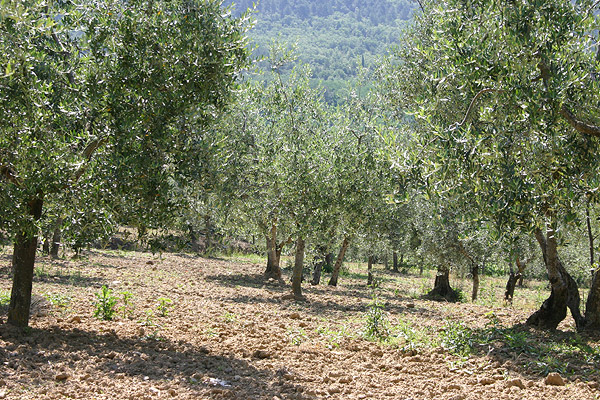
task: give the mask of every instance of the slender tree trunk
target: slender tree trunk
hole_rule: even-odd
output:
[[[393,254],[393,272],[399,272],[398,265],[398,255],[396,251],[394,251]]]
[[[61,241],[61,226],[63,222],[63,218],[58,218],[55,224],[55,226],[52,237],[52,244],[50,250],[50,256],[57,259]]]
[[[581,329],[584,325],[585,321],[579,310],[580,298],[576,282],[572,278],[565,269],[558,257],[557,248],[557,243],[555,231],[552,227],[547,227],[546,236],[538,228],[535,233],[536,238],[541,248],[551,287],[551,293],[549,298],[545,300],[540,309],[530,316],[527,321],[528,325],[536,326],[545,329],[554,330],[562,320],[566,317],[567,307],[569,308],[576,324],[577,329]]]
[[[282,280],[282,274],[280,266],[280,260],[281,248],[278,248],[277,243],[276,237],[277,229],[275,224],[273,224],[270,231],[270,234],[266,236],[267,248],[267,265],[266,269],[264,273],[265,279],[269,279]]]
[[[293,294],[295,299],[303,299],[301,286],[303,270],[303,266],[305,246],[305,242],[303,238],[299,237],[296,242],[295,262],[294,264],[292,276],[292,288]]]
[[[188,223],[188,228],[190,239],[190,243],[192,252],[197,253],[199,252],[199,249],[198,238],[196,234],[192,225]]]
[[[328,252],[325,257],[325,266],[329,269],[327,270],[332,270],[333,266],[333,253],[329,252]]]
[[[43,254],[48,255],[50,254],[51,241],[52,239],[49,232],[45,232],[43,236],[44,242],[43,240],[43,245],[42,250]]]
[[[515,287],[520,277],[520,273],[515,273],[511,266],[509,277],[506,285],[505,294],[505,301],[512,304],[514,293]]]
[[[367,284],[368,286],[373,284],[373,275],[372,271],[373,261],[374,256],[369,256],[368,261],[368,269],[367,267],[368,273],[368,279]]]
[[[349,237],[345,237],[344,239],[337,258],[334,267],[330,280],[327,285],[333,286],[337,286],[338,279],[340,270],[344,259],[345,253],[349,245]]]
[[[472,267],[472,300],[473,302],[477,300],[480,281],[479,278],[479,265],[475,264]]]
[[[205,253],[209,252],[212,246],[212,228],[210,214],[209,216],[208,214],[204,216],[205,228]]]
[[[320,261],[315,263],[313,269],[313,273],[311,283],[311,285],[319,285],[320,282],[323,265],[324,261]]]
[[[386,252],[383,258],[385,269],[385,270],[389,270],[389,261],[387,252]]]
[[[589,244],[590,262],[590,265],[593,269],[594,261],[594,237],[592,231],[591,225],[591,221],[589,209],[589,199],[586,205],[586,221],[587,229]]]
[[[38,239],[38,235],[32,223],[29,231],[19,233],[15,239],[14,245],[13,262],[14,275],[7,321],[10,324],[20,327],[27,327],[29,320],[32,290],[33,274],[37,247]],[[29,213],[36,221],[41,217],[43,204],[42,198],[31,201],[28,205]]]

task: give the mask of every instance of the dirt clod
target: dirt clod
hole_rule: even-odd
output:
[[[555,372],[549,374],[548,375],[544,381],[546,385],[560,386],[564,386],[565,382],[561,375]]]

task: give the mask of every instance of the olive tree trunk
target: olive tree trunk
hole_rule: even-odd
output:
[[[61,228],[61,226],[63,222],[63,218],[58,218],[55,224],[55,226],[52,237],[52,242],[50,247],[50,251],[49,253],[51,257],[56,258],[58,257],[58,254],[60,246],[62,233]]]
[[[569,308],[574,319],[577,329],[581,329],[585,323],[579,308],[580,304],[580,298],[578,288],[576,283],[566,270],[558,257],[556,235],[555,230],[551,227],[547,227],[545,236],[540,229],[536,230],[535,235],[542,251],[543,257],[551,287],[551,293],[549,298],[545,300],[541,307],[527,319],[527,324],[544,329],[555,330],[558,325],[566,316],[567,308]]]
[[[521,275],[519,272],[515,273],[511,268],[505,291],[505,301],[512,304],[513,299],[514,295],[514,291],[518,280],[520,279]]]
[[[305,242],[303,238],[299,237],[296,242],[295,262],[294,264],[292,276],[292,289],[294,298],[298,300],[303,299],[301,284],[302,280],[305,246]]]
[[[478,296],[479,284],[480,286],[479,271],[480,269],[478,264],[474,264],[472,268],[472,294],[471,298],[473,302],[477,300]]]
[[[586,304],[586,311],[585,315],[586,323],[585,328],[588,330],[600,330],[600,273],[597,268],[593,275],[592,283]]]
[[[350,241],[349,237],[345,237],[341,247],[333,269],[332,275],[327,285],[333,286],[337,286],[338,279],[340,270],[344,259],[345,253],[349,245],[349,241]]]
[[[9,324],[20,327],[27,327],[29,321],[31,301],[33,276],[36,253],[38,241],[38,234],[33,223],[29,228],[18,234],[14,242],[13,265],[13,281],[7,321]],[[42,215],[43,200],[41,198],[31,201],[28,205],[29,213],[36,222]]]
[[[270,233],[266,235],[267,253],[267,265],[266,269],[264,273],[265,279],[269,279],[282,280],[282,274],[280,266],[280,260],[281,250],[283,246],[278,246],[276,236],[277,232],[277,228],[274,223],[271,228]]]
[[[433,289],[426,295],[434,299],[438,299],[442,298],[448,301],[456,301],[457,297],[456,293],[451,287],[449,281],[449,267],[438,267]]]
[[[367,284],[368,286],[373,284],[373,274],[372,269],[374,256],[369,256],[368,261],[368,269],[367,267],[368,273],[368,277]]]

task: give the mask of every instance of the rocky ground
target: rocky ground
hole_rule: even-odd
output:
[[[568,321],[555,333],[536,332],[518,325],[530,312],[498,304],[489,306],[469,303],[449,304],[420,299],[413,293],[418,278],[379,271],[380,287],[375,292],[383,309],[372,306],[372,293],[356,275],[342,277],[340,287],[304,285],[307,302],[295,302],[284,297],[290,291],[288,284],[261,279],[262,265],[196,257],[184,254],[155,256],[146,253],[93,251],[80,260],[38,260],[34,285],[36,303],[29,329],[24,332],[0,324],[0,399],[323,399],[450,399],[600,399],[598,368],[600,364],[599,338],[577,335]],[[102,285],[107,285],[118,298],[116,317],[109,322],[93,317],[95,301]],[[379,316],[381,341],[365,339],[369,313]],[[8,254],[0,260],[0,294],[10,289]],[[123,291],[132,294],[127,307],[123,303]],[[492,337],[483,342],[480,335]]]

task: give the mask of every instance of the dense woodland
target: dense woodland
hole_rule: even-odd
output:
[[[326,2],[320,1],[280,1],[266,0],[257,3],[255,10],[252,1],[225,2],[234,4],[236,13],[249,9],[254,9],[255,25],[249,34],[256,56],[266,56],[269,52],[269,47],[274,40],[297,46],[297,55],[299,60],[312,66],[311,84],[315,87],[320,84],[325,92],[325,98],[328,103],[336,103],[342,101],[350,89],[349,85],[356,83],[361,68],[375,66],[380,58],[386,54],[391,46],[398,43],[401,30],[406,24],[415,9],[416,3],[409,0],[361,2],[353,1]],[[290,63],[285,69],[285,76],[295,63]],[[261,66],[268,68],[267,63]]]
[[[28,326],[35,259],[40,250],[58,254],[59,247],[76,251],[107,242],[118,227],[129,226],[149,250],[224,251],[231,242],[252,244],[251,250],[266,255],[264,279],[282,280],[282,256],[292,257],[292,297],[303,301],[303,284],[321,285],[321,274],[327,272],[329,286],[338,284],[345,259],[368,261],[368,284],[373,284],[372,264],[383,263],[396,270],[434,268],[438,272],[428,297],[453,301],[478,298],[480,273],[506,277],[508,302],[520,277],[548,278],[551,295],[527,321],[529,325],[554,330],[570,310],[578,330],[600,328],[600,276],[597,272],[599,149],[597,57],[597,3],[558,0],[509,4],[495,0],[424,2],[420,12],[407,2],[262,2],[255,13],[229,14],[218,1],[45,2],[33,1],[0,3],[0,119],[3,128],[0,138],[0,233],[14,246],[11,296],[7,323]],[[472,278],[472,291],[466,296],[451,287],[450,272]],[[253,61],[261,55],[263,68],[255,70]],[[298,51],[289,43],[298,34]],[[267,46],[277,30],[284,34]],[[260,46],[253,54],[250,38]],[[584,300],[578,288],[587,288]]]

